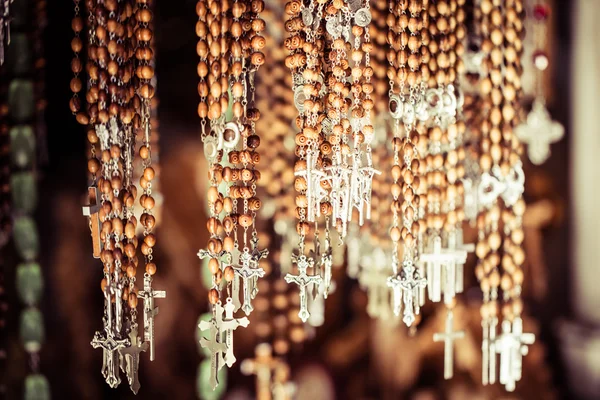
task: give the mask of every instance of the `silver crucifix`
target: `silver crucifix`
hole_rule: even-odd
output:
[[[239,276],[242,280],[243,288],[243,297],[244,299],[242,309],[247,316],[253,311],[253,307],[251,303],[252,297],[252,293],[254,289],[254,279],[260,277],[264,276],[265,272],[262,268],[258,267],[258,259],[251,254],[249,250],[246,250],[240,254],[240,266],[233,267],[235,274]]]
[[[314,260],[302,254],[298,255],[294,254],[292,257],[292,262],[296,264],[298,269],[298,275],[287,274],[284,279],[288,283],[294,283],[299,286],[300,308],[298,315],[303,322],[307,321],[310,315],[308,310],[307,295],[307,287],[310,285],[319,285],[323,279],[318,275],[307,275],[307,269],[314,266]]]
[[[410,327],[416,319],[415,315],[419,313],[420,309],[419,302],[419,290],[427,286],[427,279],[421,278],[412,261],[407,259],[403,262],[403,266],[399,276],[388,278],[388,284],[394,291],[394,313],[399,316],[400,310],[400,293],[403,310],[403,322]]]
[[[100,332],[96,332],[92,341],[91,342],[92,348],[102,348],[103,352],[103,362],[102,373],[105,378],[107,383],[111,388],[115,388],[120,384],[121,380],[119,374],[119,349],[131,346],[130,338],[118,339],[113,335],[112,328],[105,322],[104,333]]]
[[[149,343],[150,353],[150,361],[154,361],[155,357],[155,346],[154,327],[155,323],[154,319],[159,311],[158,307],[154,307],[154,298],[166,298],[166,292],[154,290],[152,288],[152,277],[147,274],[144,277],[144,290],[138,292],[137,296],[143,300],[144,304],[144,311],[143,315],[144,327],[144,340]]]

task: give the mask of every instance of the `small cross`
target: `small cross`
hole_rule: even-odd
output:
[[[217,322],[217,326],[219,326],[221,331],[225,332],[227,350],[224,359],[225,362],[230,369],[236,360],[233,349],[233,332],[238,326],[246,327],[249,325],[249,321],[247,317],[235,319],[233,315],[235,306],[234,305],[231,298],[228,298],[225,307],[221,307],[220,303],[215,304],[216,309],[215,313]],[[225,312],[225,320],[222,315],[223,311]]]
[[[418,303],[419,293],[419,289],[427,287],[427,280],[420,277],[411,260],[406,260],[403,264],[403,268],[401,272],[401,276],[388,278],[388,285],[394,289],[394,310],[396,315],[399,315],[399,308],[398,306],[400,291],[402,292],[402,301],[404,306],[403,321],[409,328],[413,323],[415,319],[415,315],[419,313],[419,307]]]
[[[310,315],[307,302],[307,287],[312,284],[320,285],[322,278],[317,275],[307,275],[307,269],[314,266],[314,260],[308,258],[304,255],[298,255],[294,254],[292,257],[292,262],[296,264],[298,269],[298,275],[287,274],[284,279],[288,283],[294,283],[299,286],[300,308],[298,315],[303,322],[307,321]]]
[[[159,308],[154,306],[154,298],[166,298],[166,291],[161,291],[153,290],[151,285],[152,283],[152,277],[148,275],[144,277],[144,290],[138,292],[137,297],[143,299],[144,305],[144,340],[149,343],[150,353],[150,361],[154,361],[155,357],[154,327],[155,323],[154,318],[159,313]]]
[[[550,144],[559,141],[564,135],[564,126],[557,122],[552,120],[549,113],[544,104],[544,99],[537,97],[534,102],[532,108],[527,117],[527,121],[516,127],[515,133],[520,140],[528,144],[528,156],[532,163],[536,165],[540,165],[546,161],[550,155]]]
[[[138,374],[139,367],[140,353],[145,352],[148,348],[148,342],[142,342],[138,336],[138,332],[137,327],[131,330],[129,337],[131,341],[131,346],[118,349],[120,354],[123,358],[124,356],[127,365],[126,370],[130,387],[134,394],[138,393],[140,385]]]
[[[241,266],[234,267],[234,272],[242,279],[243,283],[244,302],[242,308],[246,315],[250,315],[253,310],[253,307],[251,303],[253,280],[258,277],[263,277],[265,273],[264,269],[258,267],[258,260],[254,258],[249,251],[244,251],[240,256]]]
[[[201,321],[199,327],[201,331],[209,330],[209,335],[208,339],[204,337],[200,338],[200,343],[203,348],[207,348],[211,354],[211,372],[210,383],[214,391],[218,385],[218,371],[223,367],[222,358],[223,360],[223,355],[227,350],[227,345],[221,342],[221,332],[220,328],[217,324],[217,322],[214,318],[209,321]]]
[[[100,237],[101,227],[99,212],[101,205],[98,201],[100,196],[99,195],[98,187],[88,187],[89,205],[82,206],[83,215],[89,217],[93,249],[93,257],[99,259],[102,248],[102,242]]]
[[[434,333],[433,338],[434,342],[444,341],[444,379],[451,379],[453,376],[453,364],[454,344],[454,340],[464,338],[466,332],[462,331],[453,331],[453,312],[450,310],[447,315],[445,326],[445,331],[442,333]]]

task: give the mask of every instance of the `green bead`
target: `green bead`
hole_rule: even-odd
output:
[[[39,303],[43,290],[44,284],[40,266],[38,263],[26,263],[18,265],[16,273],[16,285],[20,300],[27,305],[32,306]]]
[[[209,321],[213,318],[211,313],[205,313],[200,316],[197,323],[196,328],[196,345],[197,343],[199,353],[204,355],[206,357],[210,357],[210,350],[201,347],[200,342],[201,338],[208,339],[208,331],[201,331],[199,326],[200,322],[205,321]]]
[[[24,400],[51,400],[50,386],[48,381],[44,375],[38,374],[27,375],[25,381],[24,396]]]
[[[10,83],[8,100],[11,113],[13,120],[20,123],[25,122],[33,118],[34,112],[34,103],[33,83],[31,80],[15,79]]]
[[[20,172],[16,173],[13,173],[11,177],[11,186],[13,206],[18,212],[25,214],[32,214],[37,206],[37,187],[35,177],[33,172]]]
[[[33,63],[31,58],[32,52],[31,53],[32,43],[25,33],[13,33],[11,36],[11,42],[7,53],[6,62],[7,66],[6,67],[8,71],[11,71],[14,76],[22,76],[27,74],[33,69]]]
[[[42,314],[39,309],[33,307],[29,307],[22,312],[20,318],[20,336],[26,351],[31,353],[40,351],[45,336],[45,332]]]
[[[35,158],[35,137],[33,129],[31,125],[16,125],[10,131],[10,138],[11,142],[10,146],[11,150],[11,162],[17,167],[22,169],[31,167]]]
[[[219,384],[214,391],[210,383],[211,369],[211,359],[205,359],[200,364],[197,372],[196,387],[198,399],[207,400],[217,400],[221,398],[226,390],[227,382],[227,376],[226,372],[227,368],[222,368],[217,374]]]
[[[39,239],[36,225],[33,219],[28,216],[23,216],[15,218],[14,227],[13,233],[16,247],[20,256],[27,261],[33,261],[37,257],[39,250]]]
[[[210,259],[211,258],[207,257],[203,259],[202,258],[201,273],[201,281],[203,286],[207,289],[213,288],[212,287],[212,275],[208,267],[208,263]]]

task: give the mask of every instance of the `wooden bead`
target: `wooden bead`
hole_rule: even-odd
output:
[[[134,293],[130,293],[128,303],[130,308],[134,309],[137,308],[138,302],[138,298],[136,294]]]
[[[151,262],[147,264],[145,270],[147,274],[151,275],[151,276],[155,274],[157,270],[157,267],[155,263]]]
[[[239,218],[239,223],[242,227],[246,228],[251,226],[253,222],[253,218],[251,215],[247,214],[241,214]]]
[[[224,271],[224,273],[223,275],[226,281],[228,282],[232,282],[235,277],[235,273],[233,267],[231,266],[227,266]]]
[[[210,289],[208,293],[208,299],[211,304],[217,304],[219,301],[219,294],[217,290],[213,288],[214,289]]]
[[[219,269],[220,271],[220,264],[219,260],[215,258],[211,258],[210,260],[209,258],[208,266],[209,270],[213,276]]]

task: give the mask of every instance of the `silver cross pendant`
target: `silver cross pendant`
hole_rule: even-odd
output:
[[[307,291],[308,286],[313,285],[319,285],[323,279],[318,275],[307,275],[307,269],[314,266],[314,260],[307,258],[304,254],[298,255],[294,254],[292,257],[292,262],[296,264],[298,269],[298,275],[287,274],[284,279],[288,284],[293,283],[299,286],[300,308],[298,315],[303,322],[307,321],[310,315],[308,310]]]
[[[560,140],[564,135],[565,130],[563,125],[558,122],[552,120],[549,112],[545,106],[543,98],[539,97],[534,100],[531,110],[527,116],[527,120],[515,128],[515,133],[519,139],[528,145],[528,156],[532,163],[536,165],[542,165],[550,156],[550,144],[554,143]]]

